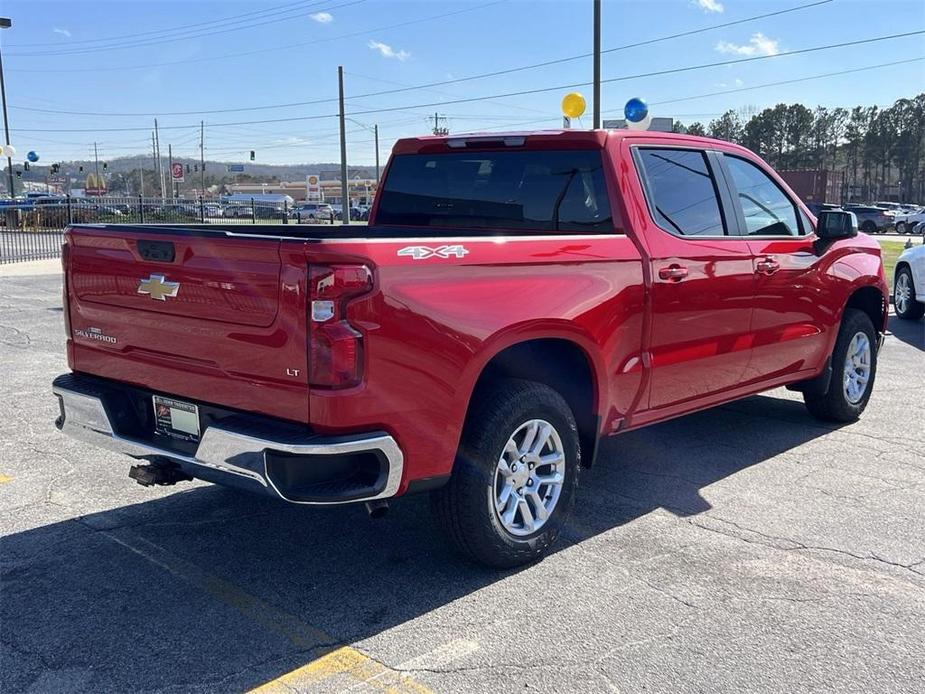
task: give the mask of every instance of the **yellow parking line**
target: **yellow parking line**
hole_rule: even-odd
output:
[[[332,684],[343,684],[342,688],[364,684],[374,689],[392,694],[431,694],[429,689],[400,672],[349,646],[329,646],[337,640],[325,632],[302,621],[298,618],[251,595],[234,584],[209,573],[192,563],[173,555],[155,543],[127,532],[114,533],[103,531],[105,535],[115,542],[166,571],[193,585],[270,631],[284,637],[302,651],[320,647],[319,656],[307,664],[264,683],[251,691],[262,693],[302,688],[328,680]]]
[[[343,646],[307,664],[251,690],[251,694],[266,694],[289,691],[293,688],[303,690],[327,680],[336,685],[340,679],[341,688],[363,684],[389,694],[431,694],[429,689],[423,685],[349,646]]]
[[[11,482],[14,478],[10,476],[0,473],[0,485],[5,484]]]

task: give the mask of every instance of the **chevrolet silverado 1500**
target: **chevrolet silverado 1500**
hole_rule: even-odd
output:
[[[374,515],[404,493],[429,490],[437,520],[460,551],[482,563],[508,567],[533,560],[550,548],[574,503],[580,468],[593,464],[601,439],[782,385],[802,391],[810,413],[825,420],[852,421],[865,409],[873,387],[878,349],[887,319],[886,288],[878,244],[859,232],[853,214],[830,210],[814,219],[778,175],[749,150],[721,141],[663,132],[569,131],[403,139],[396,143],[367,226],[293,225],[75,225],[68,229],[63,254],[68,373],[54,380],[62,432],[136,458],[130,475],[143,484],[170,484],[190,477],[233,485],[299,504],[365,503]]]

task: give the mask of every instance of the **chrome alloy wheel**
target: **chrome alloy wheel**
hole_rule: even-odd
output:
[[[867,388],[871,372],[871,344],[867,335],[863,332],[857,332],[850,341],[845,358],[844,375],[843,385],[846,398],[852,404],[856,404],[861,401]]]
[[[559,434],[549,422],[535,418],[520,425],[509,438],[497,464],[494,479],[494,508],[503,527],[514,536],[527,536],[539,530],[551,516],[559,500],[564,482],[565,460],[564,448]]]
[[[902,272],[897,279],[894,289],[894,306],[897,313],[904,313],[909,309],[909,305],[912,299],[912,288],[910,282],[909,276],[906,272]]]

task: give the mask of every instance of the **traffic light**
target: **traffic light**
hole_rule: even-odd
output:
[[[25,171],[29,171],[30,169],[30,165],[28,161],[24,162],[24,169]]]
[[[58,173],[60,169],[60,165],[56,163],[55,163],[51,165],[51,172],[52,174],[56,174]]]
[[[191,171],[190,166],[191,165],[187,164],[185,166],[186,173],[189,174]]]
[[[108,167],[108,164],[105,162],[103,162],[103,168],[105,171]]]
[[[17,170],[16,172],[16,176],[19,178],[22,178],[22,171]]]
[[[80,165],[79,168],[79,173],[83,173],[84,172],[84,168],[83,165]]]
[[[256,151],[252,150],[250,152],[250,160],[253,161],[255,160],[255,152]]]

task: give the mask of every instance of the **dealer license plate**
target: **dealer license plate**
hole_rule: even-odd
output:
[[[155,418],[155,429],[157,433],[188,441],[198,441],[200,437],[200,425],[197,405],[173,399],[155,395],[153,399],[153,403]]]

